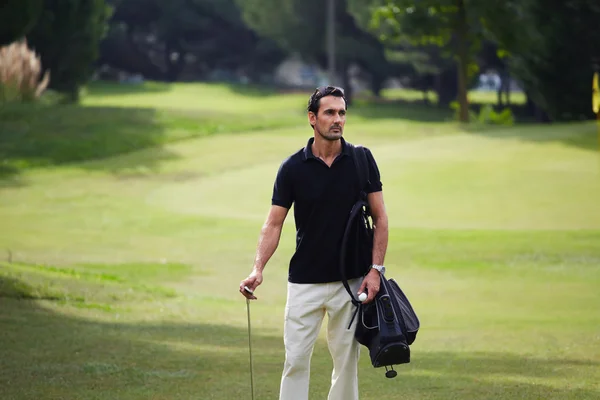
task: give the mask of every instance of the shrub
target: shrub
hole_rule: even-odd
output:
[[[515,124],[515,119],[511,109],[509,108],[504,108],[500,111],[495,111],[493,106],[489,104],[485,104],[480,109],[478,114],[474,111],[470,109],[469,112],[469,118],[471,122],[487,125],[500,125],[511,126]],[[450,104],[450,108],[454,111],[454,119],[459,120],[458,114],[459,112],[459,103],[455,101]]]
[[[29,48],[25,39],[24,39],[0,48],[0,103],[13,102],[22,102],[33,101],[39,98],[48,85],[50,78],[50,74],[48,70],[42,75],[42,67],[40,58]]]
[[[514,117],[512,112],[510,108],[504,108],[499,112],[495,111],[492,105],[487,104],[483,106],[480,110],[478,118],[479,122],[484,124],[503,125],[512,126],[514,123]]]

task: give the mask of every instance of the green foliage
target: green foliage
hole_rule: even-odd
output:
[[[370,0],[366,2],[362,0],[350,0],[350,8],[356,17],[360,21],[384,43],[389,46],[437,46],[446,50],[444,55],[448,57],[456,57],[456,34],[460,21],[459,8],[455,0],[425,0],[417,2],[410,0]],[[474,54],[481,49],[482,30],[479,11],[473,3],[465,0],[468,31],[468,44],[470,53]],[[362,14],[368,14],[369,18],[358,18]]]
[[[318,63],[323,67],[327,67],[327,19],[326,4],[321,0],[236,0],[244,19],[248,25],[260,35],[272,39],[283,49],[289,52],[300,54],[306,61]],[[372,75],[372,81],[375,91],[379,90],[378,86],[387,76],[388,63],[385,57],[384,48],[375,37],[359,26],[353,16],[349,12],[346,0],[337,0],[335,13],[336,19],[336,64],[338,71],[347,84],[346,78],[347,68],[351,63],[357,63]]]
[[[143,73],[148,79],[176,81],[186,68],[186,58],[192,55],[196,62],[190,67],[196,77],[214,70],[223,69],[231,71],[243,69],[245,74],[258,80],[261,74],[267,73],[280,62],[284,54],[271,40],[258,37],[245,23],[242,19],[240,11],[233,0],[176,0],[172,1],[152,0],[122,0],[115,5],[115,12],[111,22],[111,28],[107,40],[103,44],[103,62],[126,71]],[[154,37],[153,42],[146,41],[145,37]]]
[[[104,0],[45,0],[42,13],[36,25],[28,36],[29,43],[41,57],[44,68],[50,71],[52,77],[50,88],[66,94],[69,101],[78,101],[80,88],[90,79],[93,71],[93,63],[97,59],[99,44],[107,30],[107,21],[111,14],[111,10]]]
[[[491,104],[487,104],[482,106],[477,117],[477,121],[482,124],[501,125],[506,126],[510,126],[514,125],[515,121],[514,116],[511,109],[507,107],[503,108],[500,112],[494,110],[494,108]]]
[[[509,54],[508,61],[512,72],[519,80],[530,97],[547,115],[551,121],[576,120],[594,117],[590,101],[593,65],[600,60],[600,30],[597,25],[600,18],[600,4],[592,0],[574,0],[567,2],[554,2],[550,3],[540,0],[530,0],[521,4],[519,15],[522,23],[495,31],[498,40],[502,41]],[[515,31],[522,34],[517,38],[513,37]]]
[[[26,36],[37,22],[42,10],[43,0],[5,0],[0,8],[0,46],[9,44],[19,40]]]
[[[385,5],[376,9],[373,15],[373,26],[378,27],[385,23],[393,29],[392,34],[390,39],[392,40],[402,32],[406,34],[409,39],[413,44],[428,45],[430,44],[442,47],[450,43],[454,30],[455,20],[455,15],[458,10],[454,3],[450,0],[440,1],[424,1],[417,3],[411,0],[399,1],[387,1]]]
[[[370,13],[371,17],[368,24],[370,31],[376,33],[380,40],[388,46],[437,46],[446,50],[446,54],[450,55],[457,65],[458,83],[457,97],[461,105],[461,121],[468,122],[467,81],[478,71],[472,55],[481,48],[481,26],[477,12],[471,8],[471,3],[465,0],[424,0],[417,2],[410,0],[372,0],[365,4],[354,0],[352,7],[355,14],[366,12]],[[439,98],[445,99],[446,95]]]
[[[495,110],[493,105],[489,104],[483,104],[478,113],[471,109],[469,109],[469,120],[484,125],[514,126],[515,118],[511,109],[507,107],[503,108],[499,111]],[[450,107],[454,112],[454,119],[459,122],[460,118],[459,117],[460,107],[459,102],[455,101],[450,103]]]
[[[541,0],[515,0],[479,2],[465,0],[469,33],[470,57],[468,71],[469,79],[477,72],[472,56],[479,50],[482,39],[494,41],[496,48],[496,59],[490,60],[502,69],[508,64],[511,73],[524,87],[529,96],[547,115],[550,120],[574,120],[593,117],[590,102],[590,87],[594,64],[600,62],[600,31],[597,24],[600,19],[600,4],[593,0],[575,0],[551,3]],[[455,38],[457,37],[456,2],[448,0],[427,0],[416,2],[412,0],[371,0],[368,7],[358,0],[353,0],[354,8],[371,13],[370,28],[378,32],[381,40],[391,45],[402,45],[407,42],[414,45],[433,44],[451,49],[454,55],[458,55]]]
[[[312,59],[326,51],[324,38],[325,32],[325,13],[323,7],[319,8],[307,6],[303,7],[296,12],[293,0],[236,0],[238,6],[241,10],[244,21],[261,36],[273,39],[280,47],[299,52],[308,59]],[[312,29],[308,29],[304,17],[312,13],[316,18],[313,22]]]

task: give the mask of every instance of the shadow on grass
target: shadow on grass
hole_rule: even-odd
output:
[[[101,313],[108,321],[81,319],[57,313],[32,300],[27,285],[17,279],[0,277],[0,327],[2,331],[0,338],[0,358],[3,372],[0,376],[0,385],[3,389],[3,399],[89,398],[100,399],[182,399],[205,398],[217,399],[248,398],[250,389],[248,334],[245,329],[218,324],[165,322],[161,323],[119,323],[118,312]],[[256,333],[251,340],[255,356],[255,382],[260,383],[255,392],[259,399],[276,398],[274,385],[265,382],[280,373],[282,340],[277,337]],[[243,300],[240,304],[240,312],[245,313]]]
[[[275,87],[264,85],[250,84],[244,85],[239,83],[223,82],[215,82],[217,85],[225,87],[232,92],[238,94],[245,96],[252,97],[267,97],[277,95],[281,93],[285,93],[286,92]]]
[[[247,329],[202,321],[187,323],[167,321],[160,323],[120,323],[118,313],[100,313],[99,319],[82,319],[53,311],[42,303],[28,300],[27,285],[17,279],[8,278],[0,287],[11,294],[10,298],[0,297],[0,324],[3,333],[0,337],[0,356],[4,372],[0,377],[6,399],[84,398],[105,399],[174,399],[208,398],[218,400],[249,398],[250,384]],[[598,398],[599,391],[589,388],[568,388],[557,382],[552,386],[524,382],[529,379],[542,378],[549,380],[570,378],[563,368],[598,370],[598,363],[583,360],[558,358],[540,359],[502,353],[485,353],[419,352],[413,350],[413,362],[397,367],[400,375],[392,381],[384,378],[382,369],[371,368],[365,351],[361,360],[361,399],[397,398],[399,389],[406,398],[443,400],[450,399],[512,399],[581,400]],[[252,339],[257,399],[277,399],[283,356],[282,337],[267,334],[255,321]],[[331,365],[326,343],[319,341],[313,355],[311,378],[311,398],[324,398],[328,389]],[[240,300],[239,313],[245,314],[244,302]]]
[[[11,165],[0,165],[0,189],[4,187],[17,187],[24,186],[24,184],[18,176],[20,172],[19,169]],[[0,163],[5,161],[0,159]],[[1,143],[1,137],[0,140]]]
[[[19,175],[23,170],[35,167],[48,167],[78,162],[102,159],[150,147],[156,147],[153,156],[144,158],[132,158],[129,163],[114,166],[112,172],[118,173],[122,169],[155,169],[162,161],[170,159],[175,156],[159,146],[166,142],[166,132],[153,109],[106,107],[80,107],[72,105],[54,106],[32,105],[16,105],[3,108],[0,112],[0,186],[12,186],[20,184]],[[104,168],[98,164],[93,168]]]

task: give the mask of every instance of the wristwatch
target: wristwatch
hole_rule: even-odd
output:
[[[382,275],[386,274],[385,273],[385,267],[383,265],[379,265],[374,264],[371,268],[375,269]]]

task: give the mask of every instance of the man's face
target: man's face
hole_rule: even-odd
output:
[[[332,141],[337,140],[342,137],[346,117],[345,102],[343,98],[334,96],[326,96],[320,99],[320,106],[317,115],[309,111],[309,118],[310,124],[314,126],[317,133],[324,139]]]

